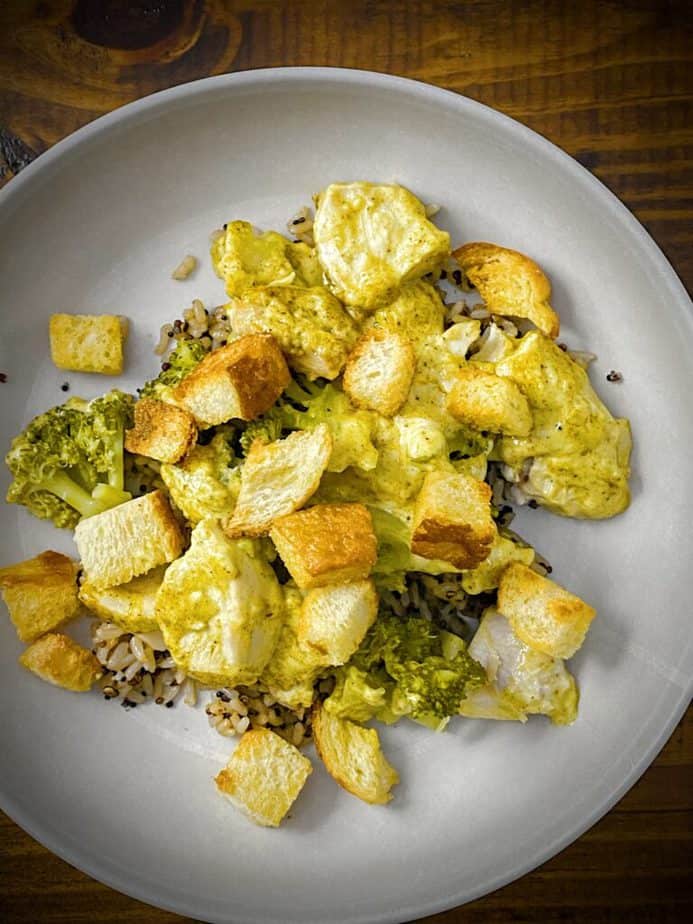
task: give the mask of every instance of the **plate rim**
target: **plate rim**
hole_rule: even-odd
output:
[[[469,110],[529,141],[569,171],[576,178],[592,187],[597,196],[628,225],[648,254],[674,299],[688,308],[688,322],[693,323],[693,304],[682,281],[666,256],[638,219],[612,191],[577,160],[541,134],[508,115],[460,93],[421,80],[354,68],[315,66],[261,68],[238,71],[194,80],[161,90],[125,104],[93,120],[62,139],[42,153],[0,190],[0,211],[4,211],[27,186],[72,150],[114,126],[163,105],[206,93],[212,87],[229,87],[277,82],[328,82],[394,89],[422,99],[444,100],[447,108],[461,114]],[[420,917],[449,910],[480,898],[526,875],[555,856],[597,823],[639,780],[665,745],[693,698],[693,676],[686,686],[679,686],[680,696],[660,731],[622,781],[590,811],[568,830],[545,845],[539,854],[487,879],[477,887],[407,908],[406,913]],[[103,868],[77,847],[61,844],[57,834],[28,818],[0,786],[0,808],[28,834],[62,860],[100,882],[134,899],[175,913],[198,917],[195,907],[184,899],[172,903],[163,896],[155,897],[137,882],[129,882],[118,869]],[[395,910],[367,916],[361,914],[338,918],[349,924],[383,924],[402,920]],[[232,920],[264,924],[266,917],[236,918]]]

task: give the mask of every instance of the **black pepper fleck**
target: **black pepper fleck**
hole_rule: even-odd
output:
[[[459,269],[452,272],[452,277],[456,285],[460,286],[462,283],[462,273]]]

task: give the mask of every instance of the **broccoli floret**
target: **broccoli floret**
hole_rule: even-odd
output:
[[[7,495],[8,502],[24,505],[37,517],[51,520],[58,527],[74,527],[81,518],[90,516],[130,499],[131,495],[124,490],[123,442],[125,429],[131,422],[134,401],[131,396],[115,391],[91,402],[75,399],[37,416],[13,441],[5,460],[14,478]]]
[[[171,390],[198,365],[208,352],[208,348],[200,340],[188,339],[179,341],[176,347],[169,355],[163,365],[162,370],[156,378],[147,382],[140,391],[140,396],[166,400]]]
[[[78,445],[94,467],[99,476],[105,476],[107,484],[119,491],[124,490],[124,441],[125,429],[132,426],[134,401],[133,397],[116,389],[87,403],[76,398],[66,403],[68,407],[82,411],[74,437]]]
[[[486,681],[485,669],[469,655],[464,642],[460,638],[453,647],[445,643],[447,634],[425,618],[411,617],[404,620],[382,612],[348,665],[336,671],[335,701],[326,700],[326,708],[345,717],[361,720],[371,716],[391,723],[404,715],[437,729],[443,728],[449,717],[458,714],[461,702],[471,691],[481,688]]]
[[[278,401],[266,414],[249,424],[241,438],[242,451],[247,452],[254,439],[262,438],[270,442],[280,438],[284,433],[297,429],[304,430],[312,429],[323,422],[329,427],[333,442],[333,448],[327,470],[333,472],[341,472],[351,465],[367,471],[374,469],[378,459],[378,451],[373,443],[375,415],[367,411],[354,409],[346,395],[332,383],[319,380],[312,382],[301,376],[291,382]]]

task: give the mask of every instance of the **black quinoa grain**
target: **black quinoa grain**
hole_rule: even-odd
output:
[[[171,368],[171,364],[167,362],[163,362],[161,367],[162,371],[167,371]]]
[[[568,349],[566,344],[562,342],[558,342],[557,345],[563,352],[567,352],[567,348]]]
[[[165,703],[166,708],[172,708],[174,704],[172,700],[170,700]]]
[[[447,277],[447,271],[444,269],[443,268],[440,272],[440,279],[446,279]]]
[[[537,509],[539,505],[538,504],[536,500],[532,499],[530,499],[528,503],[528,506],[532,509]]]
[[[462,274],[461,270],[457,269],[452,272],[452,278],[456,285],[460,286],[462,283]]]
[[[5,373],[0,373],[0,383],[6,383],[7,381],[7,374]]]
[[[623,377],[621,373],[614,370],[611,370],[606,376],[606,381],[614,383],[619,383],[623,381]]]
[[[70,386],[68,382],[65,382],[60,386],[62,391],[65,392],[69,391]]]

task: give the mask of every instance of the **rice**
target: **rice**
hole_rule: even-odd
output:
[[[186,255],[183,259],[173,271],[171,275],[172,279],[179,281],[185,281],[197,267],[198,263],[197,258],[192,255]]]
[[[209,701],[205,709],[210,726],[223,736],[241,735],[250,728],[269,728],[298,748],[309,741],[312,735],[310,709],[302,708],[292,709],[278,702],[265,686],[260,683],[217,690],[214,697]]]
[[[419,616],[429,619],[440,627],[468,641],[471,639],[477,628],[482,609],[489,605],[488,595],[474,596],[467,595],[462,586],[463,574],[453,573],[437,575],[415,572],[411,572],[406,575],[406,585],[403,591],[381,591],[380,612],[391,613],[401,618],[412,616]]]
[[[528,505],[533,507],[537,505],[525,491],[523,487],[533,460],[529,459],[524,464],[522,469],[518,475],[506,465],[498,462],[489,462],[486,479],[492,490],[492,502],[495,507],[499,508],[505,505],[516,506]]]
[[[299,210],[289,221],[286,227],[288,231],[293,237],[296,242],[303,243],[310,247],[314,247],[313,227],[314,221],[312,209],[307,206]]]
[[[148,702],[171,707],[179,697],[192,706],[196,703],[197,684],[176,667],[159,632],[129,633],[111,622],[96,622],[92,627],[92,650],[104,670],[100,685],[105,699],[119,699],[124,707],[132,707]]]
[[[158,355],[162,356],[167,352],[174,334],[174,326],[170,323],[165,323],[160,330],[159,340],[153,351]]]
[[[208,313],[200,299],[194,299],[190,308],[186,309],[183,314],[184,321],[187,322],[187,330],[192,338],[203,340],[207,333],[209,325],[208,317]]]

